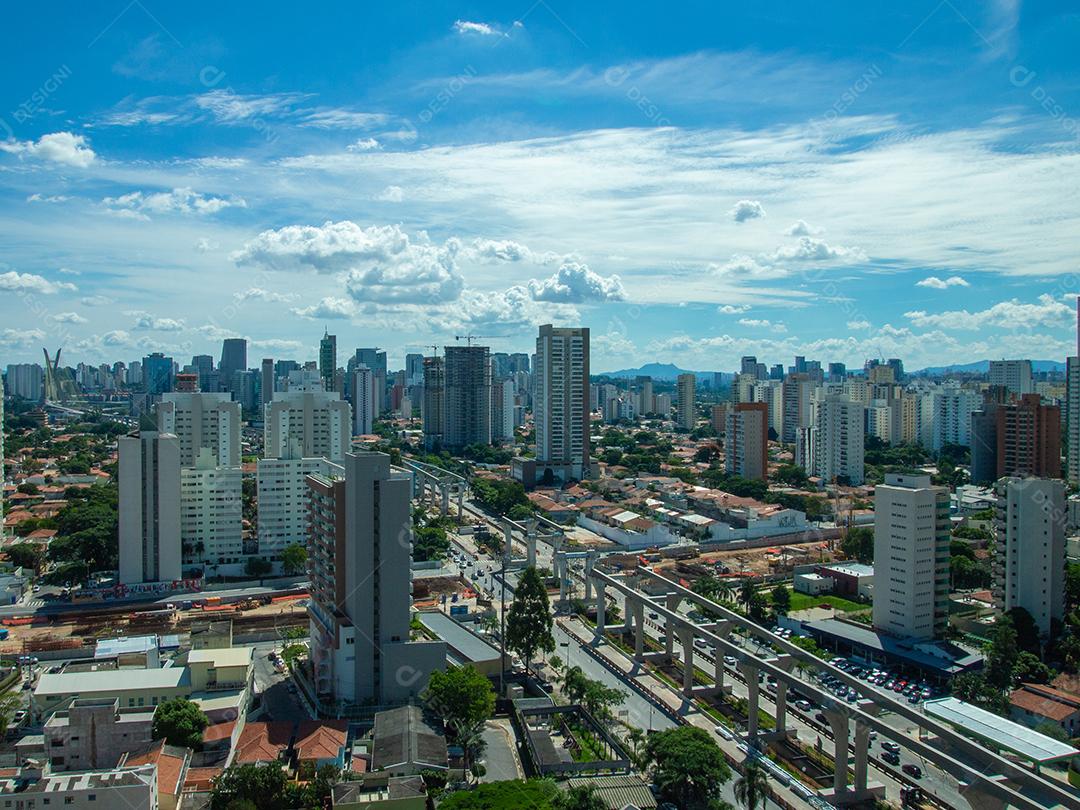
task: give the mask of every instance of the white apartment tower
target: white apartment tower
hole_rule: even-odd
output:
[[[812,459],[813,465],[810,474],[817,476],[825,483],[830,483],[839,478],[854,486],[862,485],[864,478],[864,405],[853,402],[841,396],[829,395],[813,404],[814,422]]]
[[[119,519],[119,580],[124,585],[158,582],[170,582],[181,578],[181,522],[180,459],[179,444],[176,435],[145,430],[118,439]]]
[[[175,434],[179,443],[181,466],[189,467],[195,464],[202,448],[209,448],[214,456],[216,464],[220,466],[239,466],[241,452],[240,431],[242,414],[240,402],[233,402],[231,393],[166,392],[157,406],[158,432]]]
[[[1017,396],[1034,392],[1032,376],[1032,364],[1030,360],[991,360],[989,367],[989,385],[994,386],[1000,386]]]
[[[1067,359],[1066,427],[1066,471],[1068,483],[1072,485],[1080,484],[1080,357],[1070,355]]]
[[[355,367],[352,384],[354,411],[353,434],[358,435],[372,434],[376,407],[376,393],[374,372],[368,366],[361,364]]]
[[[210,448],[202,448],[194,466],[182,468],[180,472],[180,533],[183,564],[225,565],[240,563],[243,552],[242,519],[242,474],[240,466],[219,466]]]
[[[918,474],[886,474],[885,483],[876,487],[874,535],[874,587],[873,622],[875,630],[915,640],[932,640],[940,637],[946,628],[949,585],[950,542],[949,491],[947,487],[932,486],[930,475]]]
[[[324,457],[334,461],[341,461],[351,445],[352,425],[351,407],[348,402],[341,400],[336,392],[314,391],[300,392],[290,391],[278,393],[265,409],[264,440],[264,454],[268,459],[282,456],[292,440],[298,443],[303,457]]]
[[[547,324],[539,327],[534,368],[533,406],[536,435],[537,475],[551,469],[553,478],[561,481],[586,479],[589,475],[590,405],[589,375],[590,371],[590,333],[588,328],[557,328]]]
[[[677,397],[676,426],[688,430],[693,430],[696,422],[695,395],[695,375],[691,373],[678,374],[677,381]]]
[[[497,442],[510,441],[514,439],[515,417],[515,387],[511,378],[492,381],[492,439]]]
[[[994,487],[998,498],[995,523],[996,537],[996,554],[994,562],[994,594],[996,606],[1004,612],[1020,606],[1029,612],[1044,639],[1050,635],[1052,622],[1064,618],[1066,557],[1065,552],[1066,496],[1064,482],[1052,479],[1011,477],[1000,479]]]
[[[280,458],[261,458],[257,462],[256,480],[258,504],[257,529],[260,554],[272,560],[278,557],[283,549],[292,544],[304,545],[307,541],[308,490],[305,480],[308,475],[315,474],[327,475],[333,464],[323,457],[304,457],[298,442],[293,441]]]

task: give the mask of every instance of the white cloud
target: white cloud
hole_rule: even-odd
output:
[[[934,276],[930,276],[920,281],[916,282],[916,286],[926,287],[940,290],[955,286],[968,287],[971,285],[966,280],[958,276],[952,276],[943,280]]]
[[[298,351],[305,348],[305,344],[299,340],[277,339],[254,339],[249,341],[250,347],[285,352],[291,352]]]
[[[745,304],[738,305],[728,304],[717,306],[717,311],[721,314],[741,314],[749,311],[751,307]]]
[[[461,243],[453,237],[441,245],[433,244],[424,232],[420,232],[414,242],[398,225],[363,227],[351,221],[327,222],[321,226],[290,226],[262,232],[231,257],[240,266],[257,265],[272,270],[293,271],[308,267],[322,273],[343,273],[347,291],[355,300],[363,302],[435,303],[457,299],[465,285],[455,262]]]
[[[358,310],[357,304],[353,300],[339,297],[325,297],[316,304],[308,307],[292,309],[293,314],[301,317],[315,320],[348,319],[357,314]]]
[[[757,329],[766,329],[778,333],[782,333],[787,331],[786,325],[781,322],[775,322],[765,319],[754,319],[744,318],[738,320],[738,324],[748,328]]]
[[[158,214],[173,213],[206,215],[216,213],[228,207],[246,207],[246,201],[241,198],[227,198],[208,196],[198,193],[189,187],[175,188],[168,192],[144,193],[140,191],[133,192],[116,197],[107,197],[102,200],[102,204],[115,212],[129,211],[139,213],[145,219],[145,212]]]
[[[182,331],[185,327],[185,323],[182,319],[160,318],[144,311],[132,310],[126,310],[124,314],[135,318],[133,329],[143,331],[166,331],[171,332]]]
[[[487,23],[466,21],[458,19],[453,25],[454,32],[460,35],[496,36],[500,33],[495,27]]]
[[[421,318],[426,315],[431,329],[444,334],[508,334],[529,330],[537,324],[553,322],[568,323],[578,322],[580,316],[576,308],[568,304],[536,301],[525,287],[516,285],[504,291],[481,292],[467,289],[458,300],[451,305],[418,313]]]
[[[0,150],[13,154],[30,156],[46,161],[84,169],[94,162],[96,155],[89,146],[86,137],[68,132],[57,132],[43,135],[36,141],[24,141],[10,140],[0,143]]]
[[[836,260],[850,262],[867,260],[866,254],[859,248],[854,248],[839,246],[831,246],[822,240],[804,236],[799,238],[796,244],[792,246],[779,246],[770,257],[775,261],[831,261]]]
[[[39,275],[27,273],[20,274],[15,270],[0,274],[0,290],[19,293],[53,294],[64,291],[73,291],[77,289],[74,284],[63,282],[53,282]]]
[[[212,323],[207,323],[195,328],[194,331],[211,340],[221,340],[227,338],[242,336],[235,330]]]
[[[82,275],[80,271],[64,267],[58,268],[58,273],[65,275],[70,275],[77,276]]]
[[[75,312],[62,312],[50,316],[51,320],[58,323],[81,324],[87,323],[89,321],[84,317]]]
[[[256,300],[271,302],[288,303],[296,300],[298,296],[292,293],[280,293],[256,287],[252,287],[234,294],[234,300],[241,302]]]
[[[730,260],[720,265],[711,265],[712,272],[722,277],[727,277],[737,281],[743,279],[757,280],[779,278],[788,274],[786,269],[763,263],[756,258],[741,254],[732,256]]]
[[[392,185],[388,185],[376,198],[377,200],[391,202],[402,202],[404,198],[404,191],[400,186]]]
[[[95,295],[93,296],[86,296],[82,298],[80,302],[85,306],[106,306],[114,303],[114,299],[101,295]]]
[[[966,310],[950,311],[933,314],[921,310],[905,312],[905,316],[916,326],[958,330],[977,330],[993,327],[1028,330],[1034,327],[1060,327],[1070,324],[1074,316],[1072,309],[1049,294],[1044,294],[1038,297],[1038,303],[1023,303],[1016,299],[1000,302],[984,310],[972,312]]]
[[[54,203],[60,203],[68,201],[71,197],[64,195],[43,195],[39,193],[35,193],[28,196],[25,200],[29,203],[33,202]]]
[[[846,325],[849,330],[858,331],[869,329],[871,327],[871,323],[863,318],[858,320],[852,320],[847,322]]]
[[[529,281],[528,288],[531,295],[535,300],[568,303],[577,303],[611,301],[624,301],[627,295],[618,275],[602,276],[589,269],[587,265],[574,262],[566,262],[553,275],[546,279]]]
[[[380,144],[375,138],[360,138],[345,148],[350,152],[365,152],[380,149]]]
[[[762,205],[759,201],[745,200],[739,200],[729,212],[732,218],[735,222],[740,223],[750,220],[764,217],[766,214]]]
[[[12,348],[26,348],[39,346],[46,337],[45,333],[39,329],[20,330],[16,329],[7,328],[0,331],[0,344]]]
[[[565,257],[550,251],[538,253],[522,243],[512,240],[500,240],[485,238],[476,238],[463,249],[463,257],[486,264],[510,263],[523,261],[543,265],[562,261]]]
[[[101,334],[96,334],[78,341],[75,346],[79,351],[101,353],[107,348],[125,347],[132,345],[132,339],[130,334],[123,330],[111,330]]]
[[[824,229],[814,227],[809,225],[805,220],[799,219],[794,222],[785,232],[788,236],[813,236],[820,235]]]
[[[202,236],[195,244],[195,250],[200,253],[206,253],[218,249],[221,245],[216,241]]]

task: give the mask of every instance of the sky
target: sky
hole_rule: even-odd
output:
[[[922,0],[899,3],[572,3],[556,0],[493,3],[221,4],[118,0],[53,9],[25,4],[8,9],[0,36],[9,67],[0,76],[0,364],[41,360],[41,347],[63,347],[67,363],[129,361],[163,350],[185,364],[194,353],[219,355],[222,337],[247,337],[251,366],[263,357],[314,359],[324,328],[337,335],[340,355],[373,344],[388,350],[391,366],[472,333],[496,351],[530,351],[539,323],[591,327],[594,372],[666,361],[697,370],[734,370],[743,354],[790,365],[794,354],[860,368],[868,358],[901,357],[909,369],[1001,357],[1058,360],[1076,352],[1075,304],[1080,272],[1080,11],[1061,2]]]

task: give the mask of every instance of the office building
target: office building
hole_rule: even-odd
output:
[[[996,450],[996,478],[1011,476],[1032,476],[1044,478],[1061,478],[1061,415],[1059,406],[1042,404],[1041,397],[1036,394],[1022,394],[1018,401],[994,407]],[[979,421],[973,417],[973,425]]]
[[[221,358],[218,367],[220,379],[223,385],[229,386],[233,384],[235,372],[247,369],[247,341],[243,338],[228,338],[223,340]]]
[[[289,391],[276,393],[274,400],[266,407],[264,429],[264,455],[268,458],[280,457],[294,440],[298,444],[302,457],[323,457],[339,462],[349,449],[352,433],[352,413],[349,403],[340,399],[337,393],[321,391]]]
[[[240,563],[243,554],[242,517],[242,475],[240,466],[220,466],[212,449],[204,447],[200,451],[193,466],[183,467],[180,472],[180,535],[183,565],[227,565]]]
[[[1066,497],[1064,481],[1045,478],[1006,477],[999,480],[994,487],[997,495],[995,557],[993,567],[995,604],[1002,612],[1022,607],[1031,615],[1043,638],[1049,637],[1052,625],[1064,619],[1066,558],[1065,548],[1066,510]]]
[[[813,389],[813,384],[808,375],[802,372],[795,372],[785,376],[781,388],[781,404],[783,416],[782,420],[781,441],[785,443],[791,443],[795,441],[797,429],[801,427],[809,427],[811,423],[811,393]]]
[[[379,417],[388,410],[386,400],[386,392],[388,376],[387,357],[386,352],[381,351],[377,348],[358,348],[348,362],[347,372],[353,372],[358,365],[365,365],[372,370],[376,394],[375,402],[376,406],[375,418]]]
[[[331,475],[312,475],[307,478],[311,499],[309,552],[311,652],[316,691],[324,706],[336,708],[364,702],[385,705],[406,702],[422,693],[432,671],[445,669],[445,642],[410,642],[411,581],[411,475],[391,468],[388,454],[368,452],[346,455],[343,466],[332,470]]]
[[[260,395],[260,401],[259,414],[260,418],[263,416],[266,404],[273,400],[276,385],[274,363],[273,358],[264,358],[261,362]]]
[[[446,346],[445,353],[444,447],[457,451],[469,445],[491,445],[491,374],[489,348],[484,346]]]
[[[423,385],[423,366],[424,356],[419,353],[407,353],[405,360],[405,375],[407,386]]]
[[[492,437],[494,442],[506,442],[514,440],[515,417],[515,409],[516,401],[514,384],[510,377],[492,381],[492,412],[491,416],[492,430]]]
[[[307,545],[308,489],[304,479],[311,474],[327,474],[333,463],[322,457],[304,457],[298,443],[294,441],[279,458],[262,458],[257,461],[256,478],[258,505],[257,518],[258,554],[275,561],[285,547],[295,544]]]
[[[941,638],[947,625],[947,603],[950,581],[950,498],[948,487],[932,486],[930,475],[887,473],[884,482],[875,488],[874,523],[874,586],[873,623],[876,630],[901,637],[924,641]]]
[[[814,420],[812,467],[806,471],[826,484],[835,482],[851,486],[860,486],[864,479],[864,406],[850,401],[841,396],[827,395],[822,399],[815,401],[813,406]]]
[[[696,421],[695,394],[695,375],[691,373],[678,374],[677,381],[677,398],[676,427],[691,431],[695,427]]]
[[[1033,393],[1032,365],[1030,360],[991,360],[989,366],[989,385],[1003,387],[1013,395],[1017,397],[1027,394]]]
[[[164,393],[173,390],[174,374],[174,360],[160,352],[154,352],[144,358],[141,364],[142,379],[146,393],[151,395]]]
[[[353,373],[352,382],[354,423],[353,430],[354,435],[366,435],[372,433],[375,415],[376,399],[375,381],[373,371],[365,365],[359,364]]]
[[[846,379],[847,373],[846,366],[844,363],[834,362],[828,363],[828,373],[827,378],[829,382],[842,382]]]
[[[335,377],[337,357],[336,335],[330,335],[324,329],[324,335],[320,341],[319,350],[319,370],[323,385],[323,391],[335,391]]]
[[[156,407],[158,430],[163,433],[175,434],[179,444],[181,466],[189,467],[195,464],[202,448],[210,449],[218,466],[239,466],[241,461],[241,428],[242,414],[240,404],[232,401],[229,393],[198,393],[172,392],[164,394]]]
[[[725,472],[731,475],[736,475],[748,480],[767,480],[768,468],[768,431],[769,427],[768,408],[764,403],[739,403],[730,407],[726,416],[725,441]]]
[[[249,370],[245,369],[236,371],[232,374],[232,382],[230,387],[234,400],[239,403],[243,412],[250,414],[257,414],[262,399],[259,390],[261,382],[261,371]]]
[[[546,324],[539,327],[534,368],[534,397],[533,402],[538,477],[561,481],[582,480],[589,476],[590,411],[589,407],[590,335],[588,328],[559,328]]]
[[[445,426],[445,364],[443,358],[434,356],[423,358],[423,372],[424,376],[422,408],[422,426],[425,450],[439,450],[443,445]]]
[[[170,582],[181,578],[180,499],[180,460],[179,443],[175,435],[144,430],[118,439],[119,519],[119,581],[126,585],[157,582]]]
[[[44,397],[44,369],[38,364],[28,363],[24,364],[9,364],[6,368],[6,390],[9,395],[33,402],[41,402]]]
[[[715,404],[710,407],[710,425],[713,430],[718,436],[724,434],[727,429],[727,419],[730,406],[726,403]]]
[[[196,355],[192,357],[191,366],[192,370],[199,375],[199,390],[202,392],[216,392],[220,390],[220,380],[218,371],[215,369],[213,357],[209,355]]]

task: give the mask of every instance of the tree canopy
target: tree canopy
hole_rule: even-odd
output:
[[[684,726],[654,733],[647,741],[645,758],[652,764],[654,780],[663,798],[673,803],[683,810],[704,810],[720,799],[721,786],[731,778],[731,771],[722,752],[708,732],[695,726]]]
[[[182,698],[175,698],[159,704],[154,713],[152,724],[152,734],[155,741],[164,738],[169,744],[199,750],[202,746],[202,734],[210,721],[195,702]]]
[[[519,654],[528,666],[538,651],[552,652],[555,646],[552,633],[553,621],[546,588],[538,572],[535,567],[528,567],[523,573],[518,582],[513,601],[507,614],[506,625],[506,643],[509,648]]]

